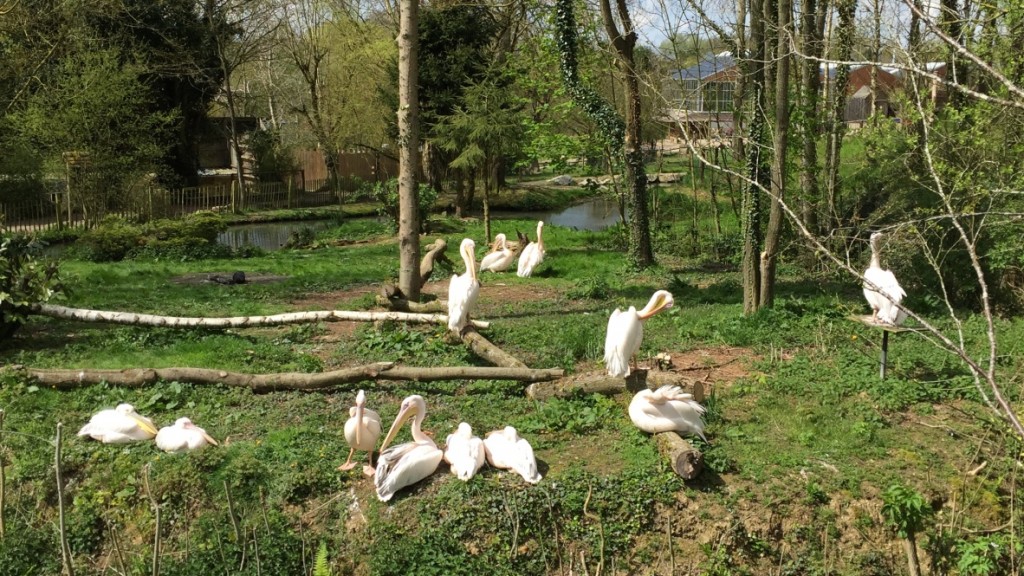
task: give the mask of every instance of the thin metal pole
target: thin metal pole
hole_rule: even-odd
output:
[[[889,331],[883,329],[883,334],[881,351],[880,370],[880,379],[884,380],[886,375],[886,369],[888,349]]]

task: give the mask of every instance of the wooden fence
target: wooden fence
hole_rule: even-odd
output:
[[[261,209],[273,209],[329,206],[360,200],[357,192],[345,190],[343,186],[333,185],[326,179],[306,180],[301,172],[286,182],[248,183],[241,194],[234,182],[228,185],[194,187],[171,190],[155,187],[136,190],[97,205],[77,198],[74,191],[54,193],[24,202],[0,203],[0,232],[35,233],[58,229],[87,229],[106,216],[114,215],[133,222],[143,222],[160,218],[180,218],[201,210],[232,212]]]

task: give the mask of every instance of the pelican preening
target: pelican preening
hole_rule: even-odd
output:
[[[466,267],[466,272],[462,275],[454,275],[450,281],[448,297],[448,325],[449,329],[459,332],[464,328],[468,321],[469,313],[478,296],[480,285],[476,275],[475,262],[475,242],[467,237],[460,245],[460,252]]]
[[[482,466],[485,460],[485,450],[483,442],[479,437],[473,435],[471,426],[465,422],[461,422],[456,431],[447,437],[444,455],[445,461],[449,463],[452,473],[461,480],[466,481],[470,480]]]
[[[538,220],[537,229],[537,237],[536,242],[531,242],[525,247],[520,255],[518,263],[517,276],[522,277],[530,277],[534,269],[543,261],[545,254],[545,250],[543,242],[542,233],[544,222]]]
[[[672,294],[664,290],[659,290],[654,293],[646,306],[638,312],[632,305],[625,313],[617,308],[612,313],[609,320],[607,329],[604,360],[609,374],[614,377],[627,377],[630,373],[630,362],[641,346],[643,337],[643,321],[664,309],[671,307],[674,302]]]
[[[893,274],[890,270],[882,268],[880,264],[880,245],[883,234],[878,231],[870,235],[871,258],[869,266],[864,273],[865,282],[863,288],[864,295],[873,310],[872,319],[889,325],[899,325],[906,319],[906,313],[898,305],[906,295]],[[868,281],[875,285],[877,289],[869,286]]]
[[[138,414],[132,404],[122,403],[115,408],[103,410],[92,416],[89,422],[79,430],[78,436],[87,436],[105,443],[125,443],[143,440],[149,440],[157,436],[157,430],[151,420]]]
[[[628,412],[631,420],[640,430],[650,433],[673,431],[690,434],[695,434],[706,441],[703,431],[704,425],[702,417],[706,409],[695,401],[691,394],[685,393],[677,386],[663,386],[655,390],[642,390],[635,395],[629,406]]]
[[[508,245],[505,234],[500,233],[495,236],[494,250],[488,254],[481,260],[480,269],[481,273],[485,271],[500,272],[507,269],[515,258],[515,253]]]
[[[208,445],[218,445],[217,441],[207,434],[203,428],[196,426],[188,417],[183,417],[176,420],[174,425],[161,428],[156,435],[155,440],[157,447],[162,450],[173,453],[189,451],[202,448]]]
[[[538,470],[532,447],[529,442],[519,436],[515,427],[508,426],[501,430],[490,432],[483,441],[486,452],[487,461],[495,468],[512,470],[520,475],[528,482],[534,484],[539,482],[542,478]]]
[[[366,401],[366,396],[363,390],[359,390],[356,397],[355,405],[349,409],[349,418],[344,425],[344,435],[351,448],[345,463],[338,467],[338,470],[349,470],[357,465],[351,461],[353,455],[356,450],[368,452],[368,464],[363,467],[364,475],[371,476],[375,473],[372,464],[372,455],[382,431],[381,419],[378,413],[365,407]]]
[[[400,409],[381,447],[381,451],[376,468],[374,480],[378,500],[389,501],[398,490],[422,480],[434,472],[443,458],[443,453],[429,436],[422,431],[421,426],[426,414],[426,403],[420,395],[413,395],[404,399]],[[414,417],[411,429],[412,441],[387,448],[402,426],[410,417]]]

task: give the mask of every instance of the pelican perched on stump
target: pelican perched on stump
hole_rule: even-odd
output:
[[[506,270],[515,258],[515,253],[508,245],[505,233],[500,233],[495,236],[494,250],[488,254],[481,260],[480,267],[480,272],[488,271],[499,272]]]
[[[454,433],[450,434],[446,440],[446,447],[444,453],[444,459],[449,463],[451,470],[460,480],[467,481],[472,478],[482,466],[485,460],[485,451],[483,440],[473,434],[471,426],[465,422],[461,422]]]
[[[218,445],[217,441],[207,434],[204,429],[195,425],[188,417],[183,417],[176,420],[174,425],[161,428],[157,434],[155,440],[157,447],[162,450],[173,453],[189,451],[202,448],[208,445]]]
[[[448,296],[448,325],[449,329],[460,333],[467,323],[470,311],[478,297],[480,285],[476,275],[475,262],[475,242],[467,237],[460,245],[460,252],[466,267],[466,272],[461,275],[455,275],[451,278]]]
[[[365,451],[369,454],[368,459],[368,464],[363,467],[364,475],[373,476],[372,455],[382,431],[381,419],[378,413],[365,407],[366,401],[366,396],[363,390],[359,390],[356,397],[355,405],[349,409],[349,418],[344,425],[344,433],[346,440],[350,446],[350,451],[345,463],[338,467],[338,470],[349,470],[357,465],[351,461],[353,455],[356,450]]]
[[[156,436],[157,430],[152,421],[138,414],[132,404],[122,403],[115,408],[103,410],[92,416],[89,422],[79,430],[78,436],[87,436],[105,443],[125,443],[143,440],[150,440]]]
[[[495,468],[511,470],[519,474],[528,482],[532,484],[538,483],[542,478],[538,470],[536,461],[532,447],[527,440],[520,437],[514,427],[508,426],[501,430],[490,432],[483,441],[486,452],[487,461]]]
[[[422,432],[421,425],[426,415],[426,407],[424,399],[418,395],[413,395],[404,399],[398,414],[381,446],[381,451],[376,468],[375,477],[375,486],[378,499],[382,501],[389,501],[398,490],[415,483],[427,477],[435,471],[443,458],[443,453],[436,445],[430,436]],[[412,441],[387,448],[400,428],[410,417],[414,417],[411,429]]]
[[[628,412],[631,420],[640,430],[650,433],[674,431],[681,433],[694,434],[706,441],[703,431],[704,425],[702,417],[706,409],[695,401],[691,394],[685,393],[677,386],[663,386],[655,390],[642,390],[635,395],[629,406]]]
[[[878,231],[870,235],[871,258],[869,266],[863,274],[865,281],[863,288],[864,296],[873,309],[872,320],[892,325],[899,325],[906,319],[906,313],[897,306],[907,294],[899,284],[891,270],[883,269],[880,264],[880,245],[883,234]],[[877,289],[869,285],[868,281],[875,285]]]
[[[671,307],[674,303],[672,294],[664,290],[658,290],[652,296],[649,302],[642,310],[638,311],[632,306],[624,312],[617,308],[612,313],[609,320],[607,329],[604,360],[609,374],[614,377],[628,377],[631,371],[630,363],[634,355],[638,352],[643,340],[643,322],[658,312]]]
[[[522,277],[530,277],[534,269],[542,263],[546,253],[543,242],[542,233],[544,225],[544,221],[538,221],[537,228],[537,238],[536,242],[530,242],[522,251],[519,258],[517,270],[517,276]]]

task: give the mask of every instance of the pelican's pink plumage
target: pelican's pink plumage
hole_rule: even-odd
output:
[[[426,415],[426,403],[420,395],[413,395],[404,399],[398,414],[381,446],[381,451],[375,471],[375,486],[378,499],[382,501],[389,501],[398,490],[418,482],[432,474],[437,468],[443,457],[443,453],[436,445],[431,437],[422,431],[421,425]],[[409,417],[413,417],[412,430],[412,441],[388,448],[400,428]]]

